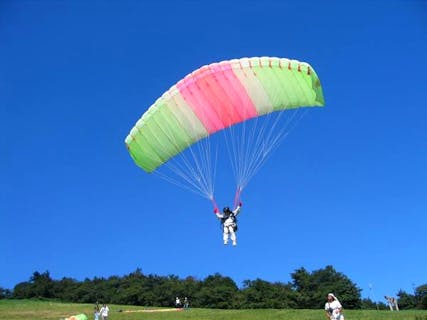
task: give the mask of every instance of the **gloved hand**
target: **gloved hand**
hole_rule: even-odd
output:
[[[240,200],[239,205],[241,208],[242,206],[242,202]]]
[[[219,209],[215,207],[214,210],[215,215],[217,213],[219,213]]]

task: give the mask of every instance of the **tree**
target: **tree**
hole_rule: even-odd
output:
[[[54,293],[54,297],[63,301],[71,301],[69,302],[77,301],[75,292],[80,284],[74,279],[65,277],[60,280],[55,282],[54,289],[53,288]]]
[[[313,304],[313,299],[311,295],[312,290],[311,277],[310,273],[306,269],[302,267],[303,268],[297,269],[294,273],[290,274],[293,279],[292,286],[296,292],[296,296],[298,308],[317,308]]]
[[[285,284],[278,282],[272,283],[259,279],[253,281],[247,280],[243,281],[244,287],[241,293],[242,297],[242,308],[252,308],[256,309],[261,308],[275,308],[275,309],[296,307],[295,295],[290,284]]]
[[[146,278],[143,274],[140,268],[137,268],[135,272],[133,272],[128,275],[123,277],[121,287],[119,292],[116,297],[117,304],[145,305],[141,294],[143,290],[144,284]]]
[[[372,310],[379,309],[379,306],[375,302],[368,298],[366,298],[361,300],[361,309],[368,310]]]
[[[200,290],[202,286],[202,282],[191,276],[184,278],[182,285],[183,291],[183,296],[187,298],[191,305],[196,307],[199,306],[195,300],[196,295]]]
[[[397,295],[398,297],[398,304],[400,309],[411,309],[415,308],[416,304],[415,297],[414,295],[409,294],[402,290],[400,290]]]
[[[22,282],[15,285],[15,286],[13,290],[12,298],[19,299],[24,299],[33,297],[32,291],[31,288],[31,284],[28,282]]]
[[[54,285],[53,280],[51,279],[49,271],[45,271],[44,273],[34,272],[32,277],[30,279],[30,283],[32,283],[32,290],[34,294],[34,298],[35,297],[41,298],[39,297],[48,298],[53,298],[54,296],[54,291],[53,293]]]
[[[424,285],[418,286],[415,290],[415,297],[416,305],[417,309],[427,309],[427,284],[422,284]]]
[[[11,290],[0,287],[0,300],[2,299],[6,299],[11,297],[12,295],[12,294]]]
[[[260,279],[253,280],[255,281],[246,280],[243,282],[244,286],[242,293],[242,304],[243,308],[267,308],[268,303],[271,299],[271,295],[273,292],[271,283],[265,281]]]
[[[52,280],[48,271],[41,273],[35,271],[29,281],[17,284],[11,294],[11,298],[52,298],[70,302],[91,303],[111,303],[127,305],[152,306],[172,306],[176,296],[189,298],[192,307],[229,309],[250,308],[296,308],[323,309],[326,297],[329,292],[333,293],[339,298],[345,309],[371,308],[385,309],[385,304],[379,303],[375,304],[368,299],[360,300],[360,290],[347,277],[330,266],[310,272],[303,268],[297,269],[291,274],[292,282],[285,283],[277,282],[273,283],[260,279],[243,281],[243,288],[239,289],[233,280],[218,273],[207,277],[202,281],[190,276],[182,280],[177,275],[161,276],[151,274],[145,276],[139,268],[134,272],[124,276],[112,276],[107,279],[101,278],[86,279],[82,282],[67,277],[60,280]],[[427,302],[427,283],[416,288],[414,296],[400,290],[398,302],[402,309],[417,308],[426,308]],[[7,297],[7,291],[0,288],[0,299]]]
[[[297,293],[297,303],[299,308],[323,308],[327,294],[330,292],[334,293],[340,300],[344,308],[355,309],[359,309],[361,306],[360,289],[348,278],[343,274],[338,272],[331,266],[327,266],[323,269],[316,270],[311,273],[307,272],[303,267],[291,274],[293,281],[292,285]]]
[[[240,299],[238,287],[232,279],[228,277],[224,277],[217,273],[212,276],[208,276],[202,283],[200,291],[196,294],[195,299],[198,305],[208,308],[230,309],[234,309],[239,308],[240,304]]]
[[[23,282],[16,285],[14,289],[13,297],[18,298],[52,298],[55,296],[54,289],[54,282],[51,278],[49,272],[40,273],[36,271],[30,278],[30,282]]]

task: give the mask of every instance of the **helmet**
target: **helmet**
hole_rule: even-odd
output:
[[[231,211],[229,207],[224,207],[223,212],[226,213],[230,213]]]

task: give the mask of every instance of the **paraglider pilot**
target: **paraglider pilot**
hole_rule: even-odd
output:
[[[214,212],[219,219],[220,219],[223,231],[223,237],[224,245],[227,245],[229,238],[231,239],[233,246],[237,245],[236,241],[237,221],[236,217],[240,212],[242,205],[240,201],[238,205],[232,212],[228,206],[224,208],[222,213],[219,212],[218,208],[215,207]]]

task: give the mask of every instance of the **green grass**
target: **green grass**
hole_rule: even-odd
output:
[[[109,320],[223,320],[268,320],[273,319],[296,320],[326,320],[323,310],[274,310],[270,309],[254,310],[228,310],[206,309],[196,309],[190,308],[189,310],[177,312],[157,312],[149,313],[137,312],[131,313],[119,312],[119,310],[133,310],[156,309],[133,306],[109,305],[110,309],[110,313]],[[85,313],[90,320],[93,319],[93,304],[77,304],[43,301],[21,300],[0,300],[0,320],[19,320],[23,319],[40,320],[54,320],[81,313]],[[388,311],[364,310],[345,310],[345,320],[427,320],[427,310],[414,310],[394,312]]]

